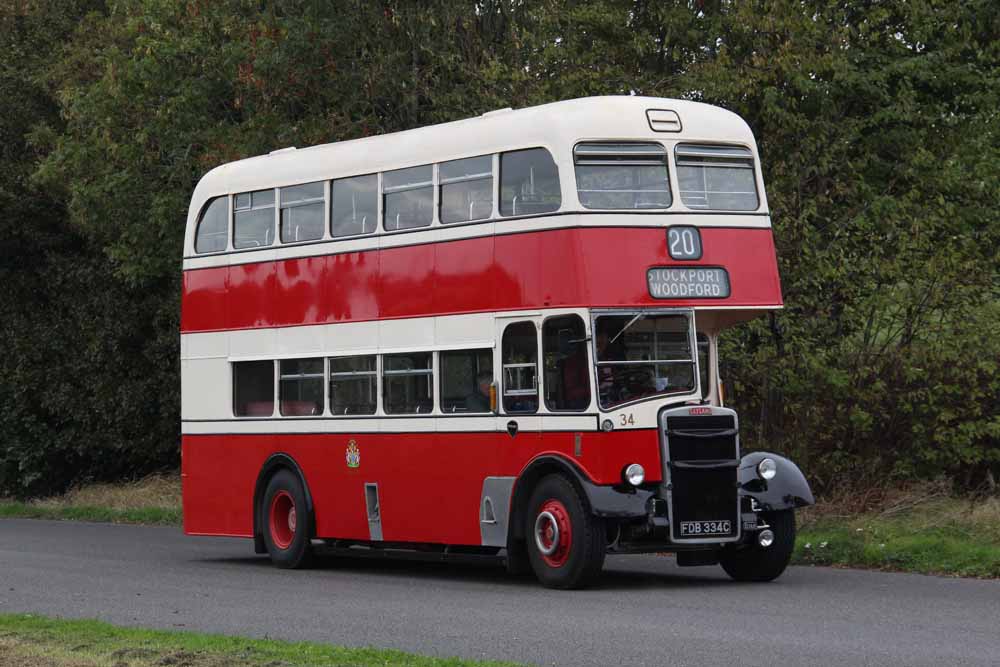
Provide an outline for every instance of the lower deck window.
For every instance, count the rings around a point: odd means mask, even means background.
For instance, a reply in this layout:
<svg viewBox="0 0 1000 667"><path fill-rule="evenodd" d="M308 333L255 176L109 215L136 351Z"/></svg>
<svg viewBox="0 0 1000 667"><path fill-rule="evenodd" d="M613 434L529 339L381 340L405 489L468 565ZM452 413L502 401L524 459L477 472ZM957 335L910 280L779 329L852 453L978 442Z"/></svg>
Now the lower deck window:
<svg viewBox="0 0 1000 667"><path fill-rule="evenodd" d="M493 381L492 350L488 349L440 352L441 393L441 410L445 413L490 413L490 387Z"/></svg>
<svg viewBox="0 0 1000 667"><path fill-rule="evenodd" d="M356 415L375 415L377 404L377 385L376 356L370 355L330 359L330 409L333 416Z"/></svg>
<svg viewBox="0 0 1000 667"><path fill-rule="evenodd" d="M274 411L274 363L270 361L233 362L233 410L235 416L271 416Z"/></svg>
<svg viewBox="0 0 1000 667"><path fill-rule="evenodd" d="M385 414L426 414L432 412L434 400L433 393L433 377L432 354L428 352L390 355L383 356L383 388L384 408Z"/></svg>
<svg viewBox="0 0 1000 667"><path fill-rule="evenodd" d="M323 385L324 371L323 359L280 360L280 383L279 387L280 411L283 416L301 416L322 414L324 407Z"/></svg>

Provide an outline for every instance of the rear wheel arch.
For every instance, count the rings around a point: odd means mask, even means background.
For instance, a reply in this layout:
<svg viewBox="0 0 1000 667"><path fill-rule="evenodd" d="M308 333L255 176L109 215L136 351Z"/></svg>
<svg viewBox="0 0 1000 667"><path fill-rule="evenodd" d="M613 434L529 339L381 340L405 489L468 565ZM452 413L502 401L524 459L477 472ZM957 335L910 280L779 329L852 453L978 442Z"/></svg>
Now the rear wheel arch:
<svg viewBox="0 0 1000 667"><path fill-rule="evenodd" d="M309 487L302 469L294 459L288 454L279 452L271 455L261 467L255 484L253 498L253 536L255 553L267 553L263 534L267 514L261 511L262 501L270 479L280 470L285 469L296 475L305 495L308 514L308 531L310 536L315 536L315 514L313 501Z"/></svg>

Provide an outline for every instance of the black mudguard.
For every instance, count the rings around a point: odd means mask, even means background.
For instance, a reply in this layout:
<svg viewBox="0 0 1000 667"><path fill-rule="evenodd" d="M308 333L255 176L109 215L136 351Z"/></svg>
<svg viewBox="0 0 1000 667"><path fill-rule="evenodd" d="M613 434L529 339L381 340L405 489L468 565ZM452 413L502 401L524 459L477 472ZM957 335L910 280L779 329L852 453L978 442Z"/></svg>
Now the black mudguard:
<svg viewBox="0 0 1000 667"><path fill-rule="evenodd" d="M754 452L742 457L738 473L738 480L740 484L740 494L754 498L763 510L768 511L791 509L813 505L815 501L808 483L799 468L790 460L775 454L766 452ZM765 481L759 478L756 467L763 458L771 458L776 462L777 474L771 481Z"/></svg>
<svg viewBox="0 0 1000 667"><path fill-rule="evenodd" d="M647 515L649 499L655 495L654 491L639 488L629 491L623 491L612 487L596 485L586 480L581 474L578 478L586 494L594 515L606 518L624 518L643 517Z"/></svg>

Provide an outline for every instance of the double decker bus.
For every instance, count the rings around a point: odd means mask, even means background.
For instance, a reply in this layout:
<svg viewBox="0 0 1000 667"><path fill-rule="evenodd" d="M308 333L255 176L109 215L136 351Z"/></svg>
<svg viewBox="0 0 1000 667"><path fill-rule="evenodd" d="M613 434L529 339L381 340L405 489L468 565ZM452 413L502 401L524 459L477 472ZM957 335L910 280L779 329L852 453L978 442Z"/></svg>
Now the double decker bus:
<svg viewBox="0 0 1000 667"><path fill-rule="evenodd" d="M724 406L717 342L720 331L783 305L770 221L754 137L741 117L715 106L662 98L593 97L516 110L506 109L451 123L303 149L290 148L220 166L202 177L191 199L184 246L181 331L183 516L186 534L247 537L279 567L304 567L317 551L501 558L511 572L533 572L547 587L581 587L600 573L607 553L674 552L680 565L720 564L736 580L772 580L787 567L795 536L794 509L814 502L808 484L794 463L773 453L741 454L737 413Z"/></svg>

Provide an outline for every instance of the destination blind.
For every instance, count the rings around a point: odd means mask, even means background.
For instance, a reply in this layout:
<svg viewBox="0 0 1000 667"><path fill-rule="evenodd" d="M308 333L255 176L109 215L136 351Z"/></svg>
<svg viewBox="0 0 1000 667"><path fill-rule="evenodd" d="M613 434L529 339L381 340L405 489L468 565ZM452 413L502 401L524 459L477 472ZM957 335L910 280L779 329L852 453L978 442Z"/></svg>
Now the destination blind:
<svg viewBox="0 0 1000 667"><path fill-rule="evenodd" d="M730 283L728 273L723 267L655 267L647 270L647 281L650 295L657 299L694 298L726 298L730 296Z"/></svg>

